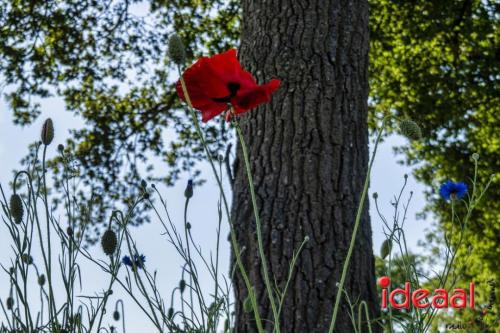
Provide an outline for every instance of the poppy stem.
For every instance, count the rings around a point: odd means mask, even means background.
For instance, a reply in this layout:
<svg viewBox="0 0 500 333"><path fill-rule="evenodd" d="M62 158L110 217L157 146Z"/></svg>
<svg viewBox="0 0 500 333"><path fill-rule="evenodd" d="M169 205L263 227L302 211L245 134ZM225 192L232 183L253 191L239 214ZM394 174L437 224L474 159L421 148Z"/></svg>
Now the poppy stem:
<svg viewBox="0 0 500 333"><path fill-rule="evenodd" d="M391 115L384 117L376 139L374 149L369 164L360 201L358 207L353 230L346 258L344 262L340 281L338 285L338 289L336 297L332 316L328 333L333 333L339 309L346 278L350 262L352 256L361 219L364 210L365 200L368 189L371 171L378 146L385 128L386 124Z"/></svg>
<svg viewBox="0 0 500 333"><path fill-rule="evenodd" d="M280 332L280 320L277 309L269 274L267 262L263 247L261 224L257 204L253 180L247 148L241 129L237 121L233 121L235 126L242 149L249 185L253 209L255 218L258 246L262 267L265 285L271 306L274 318L274 332Z"/></svg>
<svg viewBox="0 0 500 333"><path fill-rule="evenodd" d="M222 184L221 180L218 175L217 170L214 164L211 153L209 150L202 131L199 124L197 116L195 112L183 77L178 65L178 69L182 90L185 97L188 108L197 133L204 148L206 154L219 187L221 191L222 196L230 228L230 237L236 261L249 295L251 302L258 332L260 333L264 333L265 331L262 325L262 319L261 319L254 289L251 284L250 280L241 260L241 251L238 244L234 227L231 217L227 200Z"/></svg>

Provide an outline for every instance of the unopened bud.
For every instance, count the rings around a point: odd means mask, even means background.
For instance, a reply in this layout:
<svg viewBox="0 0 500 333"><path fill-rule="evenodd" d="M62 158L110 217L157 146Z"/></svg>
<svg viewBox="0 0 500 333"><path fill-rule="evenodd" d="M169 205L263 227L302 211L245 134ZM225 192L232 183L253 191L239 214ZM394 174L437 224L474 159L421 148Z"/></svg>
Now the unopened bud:
<svg viewBox="0 0 500 333"><path fill-rule="evenodd" d="M409 119L404 119L399 123L399 127L401 134L414 141L421 139L422 135L422 133L420 127L413 121Z"/></svg>
<svg viewBox="0 0 500 333"><path fill-rule="evenodd" d="M114 311L113 315L113 319L116 321L120 320L120 313L118 311Z"/></svg>
<svg viewBox="0 0 500 333"><path fill-rule="evenodd" d="M180 65L184 63L185 63L186 57L185 48L183 43L181 39L178 35L174 34L170 37L168 44L168 52L169 56L174 63Z"/></svg>
<svg viewBox="0 0 500 333"><path fill-rule="evenodd" d="M115 252L117 245L117 238L116 234L112 229L108 229L103 235L101 239L101 244L103 251L106 255L111 255Z"/></svg>
<svg viewBox="0 0 500 333"><path fill-rule="evenodd" d="M13 194L10 199L10 211L15 223L20 224L22 221L24 213L24 209L22 201L19 195L15 194Z"/></svg>
<svg viewBox="0 0 500 333"><path fill-rule="evenodd" d="M43 274L39 276L38 279L38 283L41 287L42 286L45 284L46 280L45 275L44 276Z"/></svg>
<svg viewBox="0 0 500 333"><path fill-rule="evenodd" d="M389 239L385 239L381 246L381 258L384 259L391 253L392 247L392 241Z"/></svg>
<svg viewBox="0 0 500 333"><path fill-rule="evenodd" d="M53 123L51 118L48 118L44 123L42 127L41 139L42 143L46 146L50 145L54 137L54 128Z"/></svg>
<svg viewBox="0 0 500 333"><path fill-rule="evenodd" d="M179 285L179 289L181 293L183 293L186 287L186 283L185 280L181 279L183 280L180 280Z"/></svg>
<svg viewBox="0 0 500 333"><path fill-rule="evenodd" d="M185 197L189 199L190 198L193 196L193 182L190 178L187 183L187 185L184 193Z"/></svg>
<svg viewBox="0 0 500 333"><path fill-rule="evenodd" d="M14 305L14 299L12 297L8 297L6 300L6 306L8 310L12 310Z"/></svg>

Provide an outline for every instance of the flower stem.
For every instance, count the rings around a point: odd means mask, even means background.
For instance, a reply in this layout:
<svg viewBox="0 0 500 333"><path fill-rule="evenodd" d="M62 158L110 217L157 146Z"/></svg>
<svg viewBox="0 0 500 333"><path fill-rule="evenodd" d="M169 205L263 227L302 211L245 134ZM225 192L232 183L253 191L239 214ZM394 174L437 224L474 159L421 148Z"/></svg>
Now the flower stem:
<svg viewBox="0 0 500 333"><path fill-rule="evenodd" d="M346 258L344 262L341 276L336 297L332 316L328 333L333 333L339 309L342 296L342 291L344 287L350 262L353 252L357 234L364 208L366 196L368 189L371 171L379 143L387 121L390 116L383 117L384 118L376 139L374 149L369 164L360 201L358 207L353 230Z"/></svg>
<svg viewBox="0 0 500 333"><path fill-rule="evenodd" d="M274 297L272 286L269 276L267 262L263 247L261 224L257 204L253 180L247 148L241 129L238 123L234 121L235 126L242 149L249 185L252 203L255 219L258 245L258 249L262 265L262 270L265 284L274 318L274 332L280 332L280 320Z"/></svg>
<svg viewBox="0 0 500 333"><path fill-rule="evenodd" d="M218 176L217 169L216 169L210 152L201 129L195 112L192 105L182 73L180 71L180 66L178 69L181 85L191 117L198 135L203 146L215 177L221 192L230 228L230 237L235 256L236 262L241 274L250 297L257 328L259 333L265 332L262 323L257 303L255 294L246 271L241 260L241 252L236 237L234 226L232 221L226 196L222 184L221 180Z"/></svg>

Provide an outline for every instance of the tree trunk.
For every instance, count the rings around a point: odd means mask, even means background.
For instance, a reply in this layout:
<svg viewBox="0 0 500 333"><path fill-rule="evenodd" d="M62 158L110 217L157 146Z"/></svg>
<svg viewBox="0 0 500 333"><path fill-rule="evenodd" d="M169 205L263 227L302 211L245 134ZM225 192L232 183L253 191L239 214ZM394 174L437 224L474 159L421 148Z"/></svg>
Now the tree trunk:
<svg viewBox="0 0 500 333"><path fill-rule="evenodd" d="M275 78L282 79L282 85L270 103L246 114L239 119L248 145L258 204L263 227L263 240L271 274L282 289L286 279L293 253L307 235L311 239L300 256L285 301L281 323L282 332L313 333L327 333L341 272L351 236L358 204L367 170L368 158L367 104L368 92L368 5L366 0L270 0L264 1L242 0L243 20L242 43L239 55L244 67L255 75L259 83ZM232 212L240 245L244 247L243 262L255 287L263 318L272 320L273 316L267 300L257 248L255 223L241 148L238 147L234 170L235 177ZM377 314L377 299L368 209L366 204L346 285L346 289L352 301L359 297L369 303L372 317ZM238 272L234 278L236 298L236 333L256 331L252 313L243 313L243 303L248 293ZM334 332L353 332L344 300ZM268 321L264 323L268 332L271 326Z"/></svg>

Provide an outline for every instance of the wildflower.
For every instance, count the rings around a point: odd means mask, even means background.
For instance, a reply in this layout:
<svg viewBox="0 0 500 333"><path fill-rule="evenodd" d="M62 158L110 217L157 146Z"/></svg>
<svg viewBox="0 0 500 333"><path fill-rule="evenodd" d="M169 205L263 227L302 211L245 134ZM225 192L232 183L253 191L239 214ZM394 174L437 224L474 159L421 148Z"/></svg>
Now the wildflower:
<svg viewBox="0 0 500 333"><path fill-rule="evenodd" d="M271 98L271 94L279 88L281 81L274 79L262 85L258 85L252 75L247 71L243 70L237 58L236 50L232 49L223 53L215 55L211 57L202 57L184 72L183 76L192 106L202 112L202 121L206 122L228 109L228 103L233 107L235 114L241 114L263 103L269 102ZM186 100L180 80L178 80L176 87L177 92L181 99Z"/></svg>
<svg viewBox="0 0 500 333"><path fill-rule="evenodd" d="M117 245L117 238L116 234L112 229L108 229L103 235L101 239L101 245L103 250L106 255L111 255L115 252Z"/></svg>
<svg viewBox="0 0 500 333"><path fill-rule="evenodd" d="M143 268L145 263L146 259L144 255L140 255L136 254L133 256L133 260L128 256L127 255L122 258L122 263L133 268L134 269L135 267L139 268Z"/></svg>
<svg viewBox="0 0 500 333"><path fill-rule="evenodd" d="M46 146L50 145L54 137L54 128L53 123L51 118L48 118L44 123L42 127L41 139L42 143Z"/></svg>
<svg viewBox="0 0 500 333"><path fill-rule="evenodd" d="M453 199L460 199L465 196L468 190L468 188L466 184L462 182L455 182L447 180L442 186L441 185L439 192L442 198L446 200Z"/></svg>

